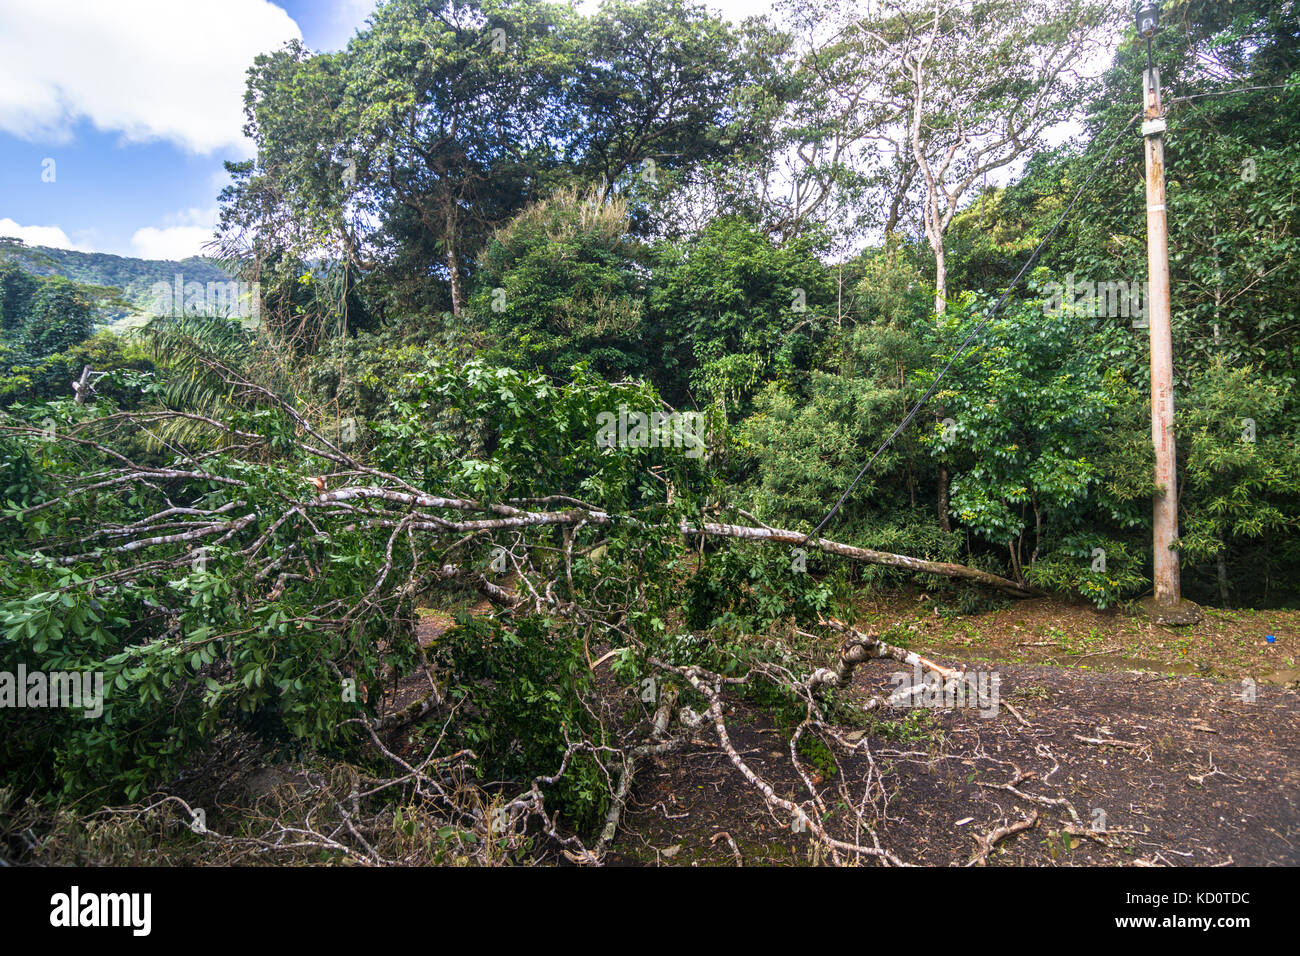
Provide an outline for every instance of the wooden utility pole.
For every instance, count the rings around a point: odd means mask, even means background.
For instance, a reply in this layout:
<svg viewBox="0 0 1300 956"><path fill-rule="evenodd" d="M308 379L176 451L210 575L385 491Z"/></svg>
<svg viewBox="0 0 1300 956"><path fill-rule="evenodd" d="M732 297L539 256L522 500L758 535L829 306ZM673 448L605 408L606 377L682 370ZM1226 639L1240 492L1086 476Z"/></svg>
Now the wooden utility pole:
<svg viewBox="0 0 1300 956"><path fill-rule="evenodd" d="M1181 601L1179 556L1173 545L1178 535L1177 512L1178 503L1174 427L1173 371L1163 137L1165 122L1162 116L1158 69L1149 65L1144 78L1145 119L1142 128L1145 146L1149 285L1147 301L1150 350L1152 435L1155 453L1155 481L1157 488L1154 500L1153 527L1154 558L1153 579L1155 604L1161 607L1177 606Z"/></svg>

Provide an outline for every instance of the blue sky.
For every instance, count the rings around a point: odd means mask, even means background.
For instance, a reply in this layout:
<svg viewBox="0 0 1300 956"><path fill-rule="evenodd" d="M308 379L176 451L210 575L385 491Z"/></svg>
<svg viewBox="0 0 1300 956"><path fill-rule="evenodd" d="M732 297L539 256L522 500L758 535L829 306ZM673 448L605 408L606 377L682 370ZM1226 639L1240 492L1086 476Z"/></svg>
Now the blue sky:
<svg viewBox="0 0 1300 956"><path fill-rule="evenodd" d="M241 133L243 74L255 54L296 38L319 50L340 49L373 9L374 0L33 0L0 0L0 235L19 236L29 243L152 258L178 258L199 252L215 221L217 193L227 181L222 162L252 155Z"/></svg>
<svg viewBox="0 0 1300 956"><path fill-rule="evenodd" d="M179 258L200 253L216 221L218 192L228 181L222 161L251 158L251 146L241 133L244 73L257 53L275 49L294 37L316 50L340 50L374 9L374 0L0 0L0 236L17 236L28 243L146 258ZM705 0L734 20L768 10L770 0ZM591 9L597 0L580 0L579 7Z"/></svg>

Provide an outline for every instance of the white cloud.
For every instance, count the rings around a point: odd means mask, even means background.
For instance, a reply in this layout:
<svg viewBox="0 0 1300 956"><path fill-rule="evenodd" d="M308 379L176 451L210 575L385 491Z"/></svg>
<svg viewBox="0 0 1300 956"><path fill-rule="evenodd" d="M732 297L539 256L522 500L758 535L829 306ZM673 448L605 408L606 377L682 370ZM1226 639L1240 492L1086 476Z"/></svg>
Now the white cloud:
<svg viewBox="0 0 1300 956"><path fill-rule="evenodd" d="M363 27L367 18L374 12L377 0L336 0L336 4L331 11L327 30L314 44L325 50L340 50L344 48L356 32Z"/></svg>
<svg viewBox="0 0 1300 956"><path fill-rule="evenodd" d="M136 231L133 235L131 241L135 256L146 259L179 260L201 254L203 245L212 239L212 230L199 227L172 227L166 228L146 227Z"/></svg>
<svg viewBox="0 0 1300 956"><path fill-rule="evenodd" d="M23 226L9 218L0 218L0 237L15 237L21 239L28 247L37 245L77 251L92 251L88 248L73 242L61 227L55 226Z"/></svg>
<svg viewBox="0 0 1300 956"><path fill-rule="evenodd" d="M736 23L753 16L762 16L770 14L774 5L772 0L703 0L704 5L712 11L721 13L724 18Z"/></svg>
<svg viewBox="0 0 1300 956"><path fill-rule="evenodd" d="M252 153L242 134L242 99L246 71L255 56L302 34L287 12L265 0L0 0L0 129L24 138L66 141L74 124L84 117L101 130L121 132L127 141L169 140L196 154L233 149L246 156Z"/></svg>
<svg viewBox="0 0 1300 956"><path fill-rule="evenodd" d="M167 217L160 226L148 226L136 230L131 239L132 254L141 258L171 260L179 260L192 256L204 254L203 245L212 240L218 210L214 207L206 210L192 208Z"/></svg>

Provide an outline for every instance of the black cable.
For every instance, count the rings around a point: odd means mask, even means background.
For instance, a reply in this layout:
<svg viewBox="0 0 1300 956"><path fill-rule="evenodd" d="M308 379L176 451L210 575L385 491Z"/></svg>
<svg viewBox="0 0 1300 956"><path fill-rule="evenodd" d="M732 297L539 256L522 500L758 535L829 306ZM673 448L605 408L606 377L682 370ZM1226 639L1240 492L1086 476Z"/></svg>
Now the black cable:
<svg viewBox="0 0 1300 956"><path fill-rule="evenodd" d="M815 538L837 513L871 467L898 435L902 433L937 390L940 381L994 316L1058 230L1120 141L1143 114L1135 114L1115 138L1081 185L1060 216L983 319L976 325L936 376L930 387L863 467L827 514L810 534L804 536L803 543Z"/></svg>

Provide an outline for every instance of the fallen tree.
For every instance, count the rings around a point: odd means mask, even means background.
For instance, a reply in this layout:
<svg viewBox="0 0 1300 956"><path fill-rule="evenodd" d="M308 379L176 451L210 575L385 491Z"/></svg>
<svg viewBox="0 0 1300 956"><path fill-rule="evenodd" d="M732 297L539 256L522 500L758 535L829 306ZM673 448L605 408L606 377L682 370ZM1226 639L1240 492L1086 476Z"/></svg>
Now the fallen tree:
<svg viewBox="0 0 1300 956"><path fill-rule="evenodd" d="M226 368L217 369L237 404L226 419L171 410L122 412L95 404L69 407L55 429L11 417L0 426L0 444L12 492L5 514L7 574L2 606L4 666L102 674L104 725L52 710L21 713L17 762L51 790L117 793L132 800L171 780L193 754L246 729L302 748L351 747L367 768L365 786L320 788L333 828L294 837L363 862L385 863L360 803L401 792L459 833L477 833L483 847L522 848L527 832L542 832L557 851L580 863L600 862L614 839L640 763L700 742L705 730L782 825L810 835L832 861L904 862L874 836L886 796L879 768L852 784L840 773L837 802L854 810L834 819L799 747L814 736L832 753L871 757L863 735L851 740L837 695L863 660L888 657L953 686L965 676L822 613L831 599L820 581L742 547L727 561L699 560L699 541L770 542L1030 595L1031 589L989 573L726 520L734 516L688 493L702 466L687 457L580 449L530 481L520 460L504 461L503 482L519 482L521 494L463 494L472 449L453 449L437 467L414 467L405 444L353 454L295 407ZM729 737L726 700L761 689L795 714L790 761L807 792L787 798L748 763ZM417 601L452 596L470 584L498 609L461 620L426 648L417 643ZM830 668L766 638L792 623L811 639L847 638ZM392 741L415 726L441 727L424 758L414 762ZM596 684L592 648L603 649L619 685L644 690L611 700ZM562 393L540 393L532 417L577 414ZM670 481L677 494L626 493L629 475ZM606 499L595 504L556 490L574 477ZM690 620L745 620L744 633L723 635ZM201 441L168 439L166 425L179 421L198 428ZM905 698L874 697L858 714L906 704ZM423 685L419 699L395 707L399 689ZM284 844L271 827L256 847ZM185 794L172 792L166 806L189 807ZM456 492L431 493L429 484L445 481ZM521 432L536 424L518 415Z"/></svg>
<svg viewBox="0 0 1300 956"><path fill-rule="evenodd" d="M862 548L821 538L812 538L797 532L775 528L706 522L697 527L682 523L682 533L754 541L769 541L805 548L810 547L857 562L880 565L967 581L989 587L1016 598L1042 596L1044 592L1030 586L977 569L947 562L935 562L903 555Z"/></svg>

